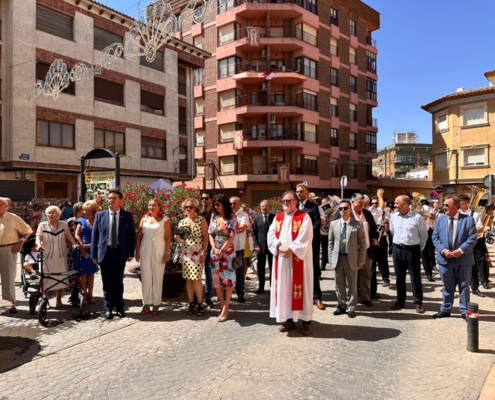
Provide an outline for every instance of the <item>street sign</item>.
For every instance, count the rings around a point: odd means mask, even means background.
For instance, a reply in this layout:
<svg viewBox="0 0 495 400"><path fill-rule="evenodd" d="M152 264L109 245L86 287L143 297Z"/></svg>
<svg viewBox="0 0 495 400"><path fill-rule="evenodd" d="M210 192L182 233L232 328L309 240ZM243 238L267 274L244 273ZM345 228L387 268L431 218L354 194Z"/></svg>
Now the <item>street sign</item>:
<svg viewBox="0 0 495 400"><path fill-rule="evenodd" d="M439 198L439 194L435 191L432 191L430 194L430 198L434 200L438 199Z"/></svg>
<svg viewBox="0 0 495 400"><path fill-rule="evenodd" d="M343 175L340 180L340 185L343 189L344 188L347 186L348 182L348 178L344 175Z"/></svg>
<svg viewBox="0 0 495 400"><path fill-rule="evenodd" d="M492 186L491 185L491 178L493 179L494 185L495 183L495 175L486 175L483 180L483 184L488 187Z"/></svg>
<svg viewBox="0 0 495 400"><path fill-rule="evenodd" d="M29 154L23 153L22 152L19 156L19 160L29 160Z"/></svg>
<svg viewBox="0 0 495 400"><path fill-rule="evenodd" d="M435 192L440 194L441 193L443 192L443 188L442 186L438 186L435 188Z"/></svg>

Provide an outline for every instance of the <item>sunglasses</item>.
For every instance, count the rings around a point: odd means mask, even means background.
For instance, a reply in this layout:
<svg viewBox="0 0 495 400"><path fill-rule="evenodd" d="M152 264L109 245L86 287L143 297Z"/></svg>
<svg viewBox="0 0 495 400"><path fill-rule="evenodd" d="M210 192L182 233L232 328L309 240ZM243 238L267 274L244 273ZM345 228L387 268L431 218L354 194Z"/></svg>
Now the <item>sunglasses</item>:
<svg viewBox="0 0 495 400"><path fill-rule="evenodd" d="M289 204L296 199L291 199L289 200L282 200L282 203L285 204Z"/></svg>
<svg viewBox="0 0 495 400"><path fill-rule="evenodd" d="M443 208L449 208L451 207L447 204L443 204Z"/></svg>
<svg viewBox="0 0 495 400"><path fill-rule="evenodd" d="M185 209L194 209L194 206L186 206Z"/></svg>
<svg viewBox="0 0 495 400"><path fill-rule="evenodd" d="M220 207L221 204L220 203L216 203L215 202L214 207Z"/></svg>
<svg viewBox="0 0 495 400"><path fill-rule="evenodd" d="M341 211L345 211L349 209L349 207L339 207L338 210Z"/></svg>
<svg viewBox="0 0 495 400"><path fill-rule="evenodd" d="M202 197L201 200L204 201L210 200L210 198L208 197Z"/></svg>

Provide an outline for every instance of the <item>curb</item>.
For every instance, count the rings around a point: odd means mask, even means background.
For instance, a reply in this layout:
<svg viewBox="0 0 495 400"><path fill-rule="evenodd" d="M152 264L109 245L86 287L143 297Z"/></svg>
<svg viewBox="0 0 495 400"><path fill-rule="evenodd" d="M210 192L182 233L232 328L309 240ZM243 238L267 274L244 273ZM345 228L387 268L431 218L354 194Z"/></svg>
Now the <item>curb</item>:
<svg viewBox="0 0 495 400"><path fill-rule="evenodd" d="M484 383L478 400L495 400L495 362L491 367Z"/></svg>

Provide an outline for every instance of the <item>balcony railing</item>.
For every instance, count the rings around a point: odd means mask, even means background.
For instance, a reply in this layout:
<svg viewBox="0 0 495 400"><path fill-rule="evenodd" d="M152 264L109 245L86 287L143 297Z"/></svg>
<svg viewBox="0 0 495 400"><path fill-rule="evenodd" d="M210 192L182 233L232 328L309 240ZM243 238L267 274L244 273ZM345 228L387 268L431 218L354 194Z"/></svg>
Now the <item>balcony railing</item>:
<svg viewBox="0 0 495 400"><path fill-rule="evenodd" d="M366 43L372 46L372 47L377 48L377 41L374 39L368 36L367 35L366 42Z"/></svg>
<svg viewBox="0 0 495 400"><path fill-rule="evenodd" d="M238 108L239 107L252 105L253 106L289 106L294 104L286 99L285 100L285 95L282 91L278 93L260 93L248 95L244 95L236 96L235 101L235 107Z"/></svg>
<svg viewBox="0 0 495 400"><path fill-rule="evenodd" d="M377 101L377 93L367 90L367 98L374 101Z"/></svg>
<svg viewBox="0 0 495 400"><path fill-rule="evenodd" d="M373 128L378 128L378 126L377 119L375 118L368 118L367 125L370 126L375 127Z"/></svg>
<svg viewBox="0 0 495 400"><path fill-rule="evenodd" d="M260 33L260 37L273 38L296 38L317 47L317 37L299 28L274 27L266 28L265 26L265 33ZM233 42L241 39L247 37L247 27L241 27L240 29L225 34L217 37L217 45L222 46Z"/></svg>
<svg viewBox="0 0 495 400"><path fill-rule="evenodd" d="M376 74L377 69L376 64L376 60L370 61L372 60L368 60L366 64L367 71L371 72L375 74Z"/></svg>
<svg viewBox="0 0 495 400"><path fill-rule="evenodd" d="M295 34L296 32L296 38L301 40L314 46L317 46L317 37L307 32L306 32L299 28L296 28Z"/></svg>
<svg viewBox="0 0 495 400"><path fill-rule="evenodd" d="M297 66L297 71L308 77L315 79L318 79L318 70L317 68L313 68L307 65L301 64L303 63L298 63Z"/></svg>
<svg viewBox="0 0 495 400"><path fill-rule="evenodd" d="M268 71L277 70L294 71L298 70L295 62L289 63L282 60L273 60L270 62L263 60L255 60L251 61L242 61L234 65L235 73L236 74L248 71Z"/></svg>
<svg viewBox="0 0 495 400"><path fill-rule="evenodd" d="M243 140L253 140L257 141L262 140L295 140L308 142L312 143L316 143L316 132L302 131L297 129L287 128L280 129L276 128L272 129L262 130L257 130L255 131L247 129L243 130Z"/></svg>
<svg viewBox="0 0 495 400"><path fill-rule="evenodd" d="M316 168L315 169L311 169L300 167L296 167L296 174L305 175L309 175L314 176L318 175L318 172Z"/></svg>
<svg viewBox="0 0 495 400"><path fill-rule="evenodd" d="M239 164L237 167L237 173L240 175L244 175L249 174L258 175L277 174L277 163L269 162L268 159L266 163L259 163Z"/></svg>
<svg viewBox="0 0 495 400"><path fill-rule="evenodd" d="M273 3L273 1L267 0L227 0L226 2L222 2L222 4L219 4L217 8L217 13L220 14L246 3ZM314 1L308 0L277 0L276 3L281 4L296 4L305 9L317 15L318 10L317 6Z"/></svg>

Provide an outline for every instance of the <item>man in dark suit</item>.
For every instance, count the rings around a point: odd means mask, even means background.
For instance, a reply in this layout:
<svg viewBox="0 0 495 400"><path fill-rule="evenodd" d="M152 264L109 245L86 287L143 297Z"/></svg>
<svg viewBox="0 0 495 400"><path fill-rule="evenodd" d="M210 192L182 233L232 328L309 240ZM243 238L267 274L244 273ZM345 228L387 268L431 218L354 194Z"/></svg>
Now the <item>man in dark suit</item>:
<svg viewBox="0 0 495 400"><path fill-rule="evenodd" d="M320 243L321 239L320 238L321 216L320 215L319 206L308 199L309 195L307 184L303 183L296 186L296 194L300 203L299 204L298 208L308 213L313 225L313 237L312 242L313 260L314 282L313 280L314 287L313 300L318 309L325 310L325 306L322 302L322 293L320 285L320 278L321 272L319 263Z"/></svg>
<svg viewBox="0 0 495 400"><path fill-rule="evenodd" d="M111 190L108 195L108 211L104 211L97 213L93 227L91 246L91 256L93 263L100 265L103 285L103 299L106 319L113 319L112 309L115 307L118 316L122 319L125 315L123 297L124 288L123 281L126 261L131 261L134 256L135 244L135 224L131 213L121 209L123 194L117 190Z"/></svg>
<svg viewBox="0 0 495 400"><path fill-rule="evenodd" d="M257 253L257 264L258 272L259 288L256 292L256 294L260 294L264 293L265 281L265 274L266 260L268 259L270 274L270 281L271 283L273 254L268 250L267 236L269 228L272 223L275 216L271 213L268 200L263 200L260 204L261 213L254 218L252 230L253 246Z"/></svg>
<svg viewBox="0 0 495 400"><path fill-rule="evenodd" d="M459 212L460 206L460 199L456 196L448 196L444 201L445 216L441 216L436 220L432 238L435 247L437 251L437 261L441 278L444 284L443 293L443 303L439 312L433 315L433 318L439 318L450 317L453 303L456 285L458 286L459 296L459 308L462 318L466 319L467 304L470 300L469 284L471 276L471 270L474 263L473 248L477 242L476 226L473 218Z"/></svg>
<svg viewBox="0 0 495 400"><path fill-rule="evenodd" d="M371 263L373 259L373 247L379 244L377 243L378 236L377 227L373 216L371 212L364 208L365 200L363 195L359 193L355 193L351 198L352 210L350 217L358 221L362 222L365 231L367 252L366 253L365 262L362 268L358 272L358 287L361 299L360 303L365 305L371 308L372 304L370 299L371 291ZM340 219L341 217L339 212L335 218Z"/></svg>

